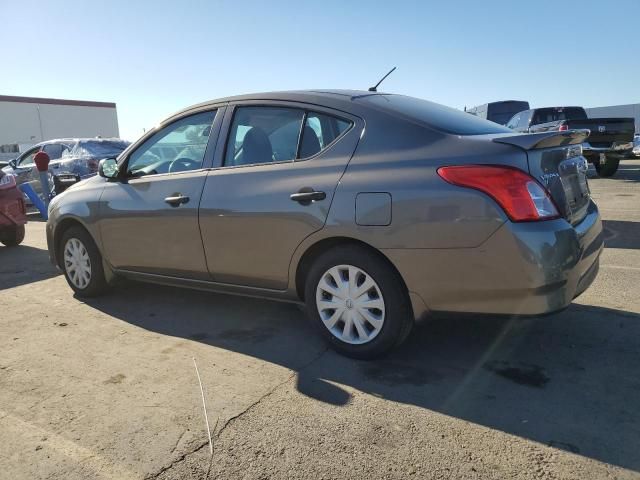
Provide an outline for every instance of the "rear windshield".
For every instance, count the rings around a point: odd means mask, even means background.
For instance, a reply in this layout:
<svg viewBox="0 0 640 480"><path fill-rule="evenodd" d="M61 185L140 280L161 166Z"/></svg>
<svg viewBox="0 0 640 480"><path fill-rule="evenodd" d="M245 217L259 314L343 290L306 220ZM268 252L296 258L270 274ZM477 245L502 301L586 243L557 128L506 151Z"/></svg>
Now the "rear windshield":
<svg viewBox="0 0 640 480"><path fill-rule="evenodd" d="M510 129L467 113L435 103L417 98L399 95L373 95L363 97L363 99L381 109L427 125L437 130L456 135L473 135L503 133L513 133Z"/></svg>
<svg viewBox="0 0 640 480"><path fill-rule="evenodd" d="M583 108L568 107L566 108L544 108L536 110L533 120L533 124L537 124L557 121L562 120L584 120L588 118Z"/></svg>

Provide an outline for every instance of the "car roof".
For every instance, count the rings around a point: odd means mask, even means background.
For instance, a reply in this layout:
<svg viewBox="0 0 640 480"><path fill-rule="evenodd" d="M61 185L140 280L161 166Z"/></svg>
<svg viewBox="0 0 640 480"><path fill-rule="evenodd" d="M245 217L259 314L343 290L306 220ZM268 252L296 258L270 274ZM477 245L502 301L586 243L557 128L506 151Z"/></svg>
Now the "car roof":
<svg viewBox="0 0 640 480"><path fill-rule="evenodd" d="M61 138L44 141L38 143L32 146L38 146L62 143L66 144L73 143L88 141L119 141L131 143L126 140L121 139L116 137L88 137L86 138Z"/></svg>
<svg viewBox="0 0 640 480"><path fill-rule="evenodd" d="M295 90L254 93L225 97L202 102L188 107L177 112L173 116L195 109L229 102L259 100L274 100L293 101L305 103L312 103L340 108L341 106L346 108L355 101L365 97L377 95L390 95L389 93L358 90L324 89L315 89L313 90Z"/></svg>

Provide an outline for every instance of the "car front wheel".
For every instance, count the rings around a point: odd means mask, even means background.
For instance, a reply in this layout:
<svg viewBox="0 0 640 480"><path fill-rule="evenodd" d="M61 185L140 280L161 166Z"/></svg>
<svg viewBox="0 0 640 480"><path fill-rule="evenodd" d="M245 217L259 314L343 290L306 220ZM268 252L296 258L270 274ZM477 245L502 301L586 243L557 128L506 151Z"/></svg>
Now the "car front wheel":
<svg viewBox="0 0 640 480"><path fill-rule="evenodd" d="M386 262L375 254L358 247L347 246L331 250L320 256L311 268L306 281L305 296L309 315L332 347L342 354L355 358L368 359L383 355L402 342L411 330L413 322L408 296L398 275Z"/></svg>
<svg viewBox="0 0 640 480"><path fill-rule="evenodd" d="M104 293L108 288L103 269L101 254L88 232L81 227L77 226L64 231L61 241L61 261L66 280L77 295L83 297L92 297Z"/></svg>

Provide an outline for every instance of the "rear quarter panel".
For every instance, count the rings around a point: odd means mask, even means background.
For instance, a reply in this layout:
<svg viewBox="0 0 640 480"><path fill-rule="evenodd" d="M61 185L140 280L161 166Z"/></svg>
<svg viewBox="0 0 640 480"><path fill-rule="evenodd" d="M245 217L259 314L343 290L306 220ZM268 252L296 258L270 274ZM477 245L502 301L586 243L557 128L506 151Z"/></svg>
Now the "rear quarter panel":
<svg viewBox="0 0 640 480"><path fill-rule="evenodd" d="M402 248L468 248L480 245L507 220L504 212L491 198L477 191L453 186L438 177L437 169L442 166L480 163L505 164L527 170L526 154L513 147L494 143L484 136L460 136L443 134L413 123L397 119L368 121L362 140L337 189L323 234L355 237L379 249ZM355 224L356 196L365 192L385 192L391 196L391 223L383 226L364 226Z"/></svg>

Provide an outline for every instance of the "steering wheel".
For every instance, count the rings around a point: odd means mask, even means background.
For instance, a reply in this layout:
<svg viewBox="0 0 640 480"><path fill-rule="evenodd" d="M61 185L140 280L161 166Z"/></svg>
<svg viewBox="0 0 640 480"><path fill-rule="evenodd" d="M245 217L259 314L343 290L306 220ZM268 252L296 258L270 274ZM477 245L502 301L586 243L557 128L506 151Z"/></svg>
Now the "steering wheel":
<svg viewBox="0 0 640 480"><path fill-rule="evenodd" d="M197 169L200 165L200 163L194 160L185 157L181 157L174 160L170 163L168 170L169 173L185 171Z"/></svg>

